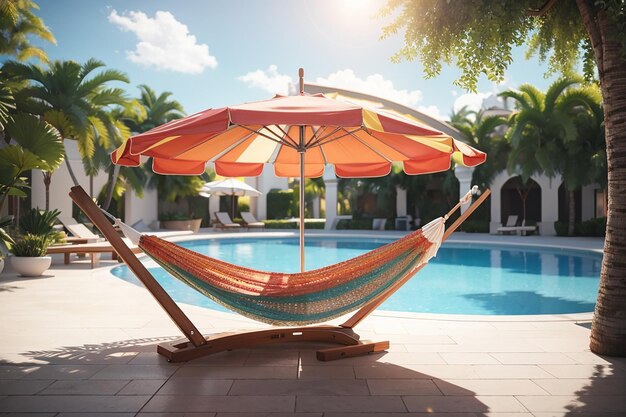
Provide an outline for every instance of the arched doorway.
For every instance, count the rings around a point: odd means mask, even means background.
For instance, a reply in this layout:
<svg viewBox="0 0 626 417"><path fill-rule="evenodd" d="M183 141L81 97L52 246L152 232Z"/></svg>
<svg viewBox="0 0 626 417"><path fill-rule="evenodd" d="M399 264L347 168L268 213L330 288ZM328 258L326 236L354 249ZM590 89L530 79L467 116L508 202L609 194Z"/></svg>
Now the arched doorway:
<svg viewBox="0 0 626 417"><path fill-rule="evenodd" d="M525 220L527 225L536 224L542 221L541 188L537 182L530 178L525 185L519 176L511 178L505 182L501 189L501 218L503 222L511 215L517 215L520 220Z"/></svg>

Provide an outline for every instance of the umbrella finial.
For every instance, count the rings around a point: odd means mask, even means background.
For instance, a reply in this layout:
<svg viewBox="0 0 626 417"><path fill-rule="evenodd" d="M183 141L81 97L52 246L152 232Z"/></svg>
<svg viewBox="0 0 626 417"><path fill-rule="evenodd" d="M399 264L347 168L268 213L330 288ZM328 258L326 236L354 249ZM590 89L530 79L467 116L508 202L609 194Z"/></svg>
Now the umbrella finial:
<svg viewBox="0 0 626 417"><path fill-rule="evenodd" d="M303 68L299 68L299 83L300 93L301 95L304 94L304 70Z"/></svg>

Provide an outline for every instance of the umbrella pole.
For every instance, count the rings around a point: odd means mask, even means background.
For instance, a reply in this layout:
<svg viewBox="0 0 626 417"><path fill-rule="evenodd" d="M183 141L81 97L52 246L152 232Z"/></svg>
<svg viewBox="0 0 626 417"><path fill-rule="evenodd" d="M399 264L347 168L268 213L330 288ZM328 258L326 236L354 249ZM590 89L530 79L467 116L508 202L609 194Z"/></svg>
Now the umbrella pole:
<svg viewBox="0 0 626 417"><path fill-rule="evenodd" d="M305 215L304 200L305 173L304 166L305 161L304 134L304 126L300 126L300 174L299 204L299 216L300 220L299 225L299 235L300 257L300 268L301 272L305 272L305 263L304 240L304 232L305 228L304 219Z"/></svg>

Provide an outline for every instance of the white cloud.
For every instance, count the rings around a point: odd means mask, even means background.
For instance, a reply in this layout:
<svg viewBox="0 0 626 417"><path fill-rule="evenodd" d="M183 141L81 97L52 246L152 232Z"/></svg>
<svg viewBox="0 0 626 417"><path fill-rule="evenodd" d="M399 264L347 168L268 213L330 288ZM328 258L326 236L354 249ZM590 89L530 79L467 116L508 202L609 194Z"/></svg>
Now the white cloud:
<svg viewBox="0 0 626 417"><path fill-rule="evenodd" d="M250 87L259 88L273 94L278 94L287 95L289 86L289 84L293 83L293 80L290 76L278 73L277 66L271 64L267 71L261 70L257 70L238 77L238 79L244 82Z"/></svg>
<svg viewBox="0 0 626 417"><path fill-rule="evenodd" d="M443 115L438 107L434 105L429 105L431 106L418 106L417 109L418 111L434 118L438 120L441 120L448 119L448 117Z"/></svg>
<svg viewBox="0 0 626 417"><path fill-rule="evenodd" d="M332 86L344 89L356 91L387 99L407 106L415 108L422 99L423 96L420 90L395 89L392 81L385 79L381 74L372 74L363 79L356 76L353 70L349 69L344 69L331 74L325 78L320 77L316 79L316 83L328 86Z"/></svg>
<svg viewBox="0 0 626 417"><path fill-rule="evenodd" d="M134 51L126 51L127 58L131 61L147 67L153 67L159 69L192 74L200 74L207 68L214 68L218 65L216 58L209 53L209 47L205 44L198 44L196 37L190 34L187 26L177 20L171 13L164 11L156 11L154 18L148 17L144 12L132 11L119 15L116 10L112 10L108 17L108 21L123 30L133 32L137 38L137 43Z"/></svg>
<svg viewBox="0 0 626 417"><path fill-rule="evenodd" d="M484 99L485 99L495 94L491 92L478 92L476 93L468 93L462 94L457 97L454 102L453 108L456 113L458 111L465 106L470 110L478 111L481 107Z"/></svg>

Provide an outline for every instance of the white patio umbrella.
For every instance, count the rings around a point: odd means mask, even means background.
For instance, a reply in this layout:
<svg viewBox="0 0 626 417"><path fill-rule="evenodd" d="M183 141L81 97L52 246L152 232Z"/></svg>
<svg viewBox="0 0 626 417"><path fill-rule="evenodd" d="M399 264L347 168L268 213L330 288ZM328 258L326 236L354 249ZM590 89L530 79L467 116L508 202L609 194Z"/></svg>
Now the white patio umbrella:
<svg viewBox="0 0 626 417"><path fill-rule="evenodd" d="M226 178L224 179L205 183L200 190L199 195L204 197L217 196L231 196L231 202L232 218L235 218L235 213L234 200L235 196L260 196L262 193L244 182L233 178Z"/></svg>

